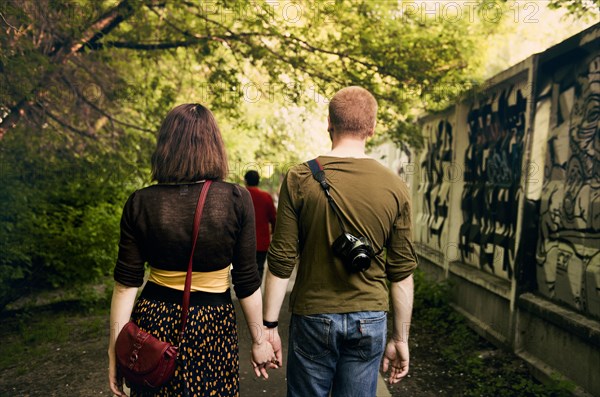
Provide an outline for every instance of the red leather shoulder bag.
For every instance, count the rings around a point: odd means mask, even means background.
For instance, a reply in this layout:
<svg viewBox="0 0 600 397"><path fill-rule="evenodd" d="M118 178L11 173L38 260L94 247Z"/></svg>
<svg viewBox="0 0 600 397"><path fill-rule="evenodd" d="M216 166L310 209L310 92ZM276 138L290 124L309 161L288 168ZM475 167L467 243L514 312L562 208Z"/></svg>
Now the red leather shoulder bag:
<svg viewBox="0 0 600 397"><path fill-rule="evenodd" d="M207 179L202 188L195 212L193 230L193 242L186 277L182 307L181 324L181 329L177 347L168 342L161 341L152 335L140 329L134 322L130 321L123 327L118 336L115 345L118 375L124 377L129 384L138 387L150 389L157 389L164 385L172 378L175 371L178 352L185 330L189 307L193 258L198 235L200 222L205 201L211 181Z"/></svg>

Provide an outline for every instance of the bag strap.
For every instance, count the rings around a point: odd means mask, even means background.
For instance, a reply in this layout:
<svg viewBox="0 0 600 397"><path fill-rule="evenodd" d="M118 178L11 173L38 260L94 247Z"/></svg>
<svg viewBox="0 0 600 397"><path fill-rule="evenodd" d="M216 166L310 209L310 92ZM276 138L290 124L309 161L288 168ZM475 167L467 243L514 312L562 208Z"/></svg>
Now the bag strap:
<svg viewBox="0 0 600 397"><path fill-rule="evenodd" d="M307 162L307 163L312 173L314 179L320 184L326 195L329 203L331 206L338 220L343 233L347 233L340 210L337 204L331 195L329 190L330 186L326 179L324 170L318 159L314 159ZM383 253L384 245L380 250L373 255L378 256L382 251Z"/></svg>
<svg viewBox="0 0 600 397"><path fill-rule="evenodd" d="M338 220L343 233L347 233L339 208L331 195L329 190L330 186L326 180L325 173L323 168L317 158L310 160L307 163L312 173L313 177L321 186L325 193L329 203L333 210Z"/></svg>
<svg viewBox="0 0 600 397"><path fill-rule="evenodd" d="M185 331L189 308L192 274L193 258L199 232L199 228L202 216L204 206L209 188L212 182L211 180L206 180L201 190L195 211L193 227L193 239L191 252L186 276L182 306L181 329L179 340L181 342Z"/></svg>

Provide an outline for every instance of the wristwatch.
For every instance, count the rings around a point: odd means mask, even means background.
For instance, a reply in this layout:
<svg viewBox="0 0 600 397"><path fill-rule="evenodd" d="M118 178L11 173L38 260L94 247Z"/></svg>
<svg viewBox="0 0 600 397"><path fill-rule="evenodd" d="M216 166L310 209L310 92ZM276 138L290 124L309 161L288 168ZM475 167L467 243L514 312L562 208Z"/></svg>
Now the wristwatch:
<svg viewBox="0 0 600 397"><path fill-rule="evenodd" d="M265 327L270 329L275 328L278 326L278 321L272 321L274 322L263 320L263 324Z"/></svg>

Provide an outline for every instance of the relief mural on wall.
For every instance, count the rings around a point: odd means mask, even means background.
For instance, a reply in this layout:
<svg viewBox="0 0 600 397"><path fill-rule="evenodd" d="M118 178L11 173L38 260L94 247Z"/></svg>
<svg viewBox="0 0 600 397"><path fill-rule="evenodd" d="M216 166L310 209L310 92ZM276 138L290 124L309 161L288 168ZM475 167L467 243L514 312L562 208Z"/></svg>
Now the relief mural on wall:
<svg viewBox="0 0 600 397"><path fill-rule="evenodd" d="M545 170L545 179L542 195L540 215L540 236L536 256L538 264L538 289L542 294L566 303L582 311L600 316L600 54L596 53L574 69L558 70L552 82L553 93L552 109L554 122L548 135Z"/></svg>
<svg viewBox="0 0 600 397"><path fill-rule="evenodd" d="M518 204L520 192L519 187L526 121L527 100L523 94L525 86L513 86L492 93L472 106L469 112L467 121L469 142L464 157L464 188L461 200L461 208L463 219L459 234L459 246L463 261L479 267L484 270L509 279L513 278L515 250L515 238Z"/></svg>
<svg viewBox="0 0 600 397"><path fill-rule="evenodd" d="M418 195L416 224L424 226L418 228L417 241L425 244L439 251L443 251L443 242L446 238L450 184L445 174L452 161L453 126L447 118L442 118L425 123L423 127L423 134L426 139L426 147L421 153L419 160L419 166L420 178L418 188Z"/></svg>

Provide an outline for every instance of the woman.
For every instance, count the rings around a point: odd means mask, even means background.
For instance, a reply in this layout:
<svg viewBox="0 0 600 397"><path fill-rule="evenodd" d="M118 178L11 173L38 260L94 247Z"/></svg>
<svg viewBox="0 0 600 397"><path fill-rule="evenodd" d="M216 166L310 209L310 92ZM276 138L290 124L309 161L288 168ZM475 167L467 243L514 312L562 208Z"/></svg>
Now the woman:
<svg viewBox="0 0 600 397"><path fill-rule="evenodd" d="M115 284L110 313L111 329L109 347L109 381L112 392L124 397L121 381L116 375L115 340L121 329L131 318L142 329L162 340L177 344L176 335L180 326L181 304L192 239L192 224L199 193L205 180L212 180L204 208L193 263L192 289L186 333L180 347L176 372L172 380L156 392L131 389L131 396L210 396L239 396L238 353L235 313L231 300L229 270L232 263L231 280L247 321L252 339L252 354L255 373L267 377L266 369L272 367L273 349L262 337L262 305L259 276L255 259L255 229L253 206L249 192L235 184L223 182L227 174L227 161L222 138L214 117L208 109L198 104L184 104L173 109L167 116L160 129L156 148L151 160L153 179L159 183L134 192L123 209L118 259L114 272ZM136 292L143 282L145 262L150 264L150 278L134 306Z"/></svg>

